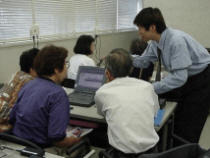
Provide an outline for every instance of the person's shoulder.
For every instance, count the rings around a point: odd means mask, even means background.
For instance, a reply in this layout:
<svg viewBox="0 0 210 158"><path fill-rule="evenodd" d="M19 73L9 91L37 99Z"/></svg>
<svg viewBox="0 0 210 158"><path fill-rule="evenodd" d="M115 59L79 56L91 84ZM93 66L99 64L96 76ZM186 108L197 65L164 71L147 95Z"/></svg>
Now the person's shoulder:
<svg viewBox="0 0 210 158"><path fill-rule="evenodd" d="M30 81L34 79L35 78L28 73L22 71L18 71L12 78L9 82L9 84L11 84L16 83L14 85L17 87L21 88L21 87Z"/></svg>
<svg viewBox="0 0 210 158"><path fill-rule="evenodd" d="M83 58L83 64L86 66L96 66L94 60L88 56L84 55L86 56Z"/></svg>
<svg viewBox="0 0 210 158"><path fill-rule="evenodd" d="M174 45L178 45L186 43L184 41L186 37L188 37L190 36L186 33L180 30L169 28L168 27L167 34L167 41L173 44Z"/></svg>
<svg viewBox="0 0 210 158"><path fill-rule="evenodd" d="M113 88L114 84L115 86L114 79L113 81L105 83L96 91L96 95L107 93L107 90L109 93L109 90Z"/></svg>
<svg viewBox="0 0 210 158"><path fill-rule="evenodd" d="M85 55L85 57L83 57L87 60L92 61L94 60L89 56Z"/></svg>
<svg viewBox="0 0 210 158"><path fill-rule="evenodd" d="M71 62L78 58L81 58L81 54L74 54L74 55L70 57L70 62Z"/></svg>
<svg viewBox="0 0 210 158"><path fill-rule="evenodd" d="M131 77L128 77L127 80L128 81L133 84L137 86L135 87L137 87L146 88L144 87L149 88L153 88L152 84L150 82L144 81L144 80Z"/></svg>
<svg viewBox="0 0 210 158"><path fill-rule="evenodd" d="M57 84L50 81L49 82L49 86L46 86L45 88L48 94L50 94L56 97L57 98L62 97L63 99L63 97L67 98L67 94L65 90L59 85L57 85Z"/></svg>

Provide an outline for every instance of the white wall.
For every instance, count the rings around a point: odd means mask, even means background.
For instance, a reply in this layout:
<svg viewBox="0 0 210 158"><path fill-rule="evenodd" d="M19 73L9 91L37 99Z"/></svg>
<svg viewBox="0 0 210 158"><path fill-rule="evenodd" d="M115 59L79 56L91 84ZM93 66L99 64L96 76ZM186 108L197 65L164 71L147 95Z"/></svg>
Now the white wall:
<svg viewBox="0 0 210 158"><path fill-rule="evenodd" d="M166 22L168 26L173 28L182 30L192 36L197 40L205 47L210 47L210 30L209 32L210 24L210 7L209 9L210 4L210 0L144 0L143 4L145 8L146 7L156 7L160 8L162 12ZM2 48L0 45L0 83L4 83L8 81L12 74L19 70L19 57L22 52L28 49L32 48L32 44L28 45L24 45L12 47ZM131 32L127 33L123 33L104 35L101 36L101 57L105 56L108 53L113 49L119 47L123 48L128 50L132 38L137 36L137 32ZM72 50L75 44L76 38L71 40L67 40L51 42L53 44L66 47L69 51L69 55L68 58L70 58L73 54ZM39 48L41 48L47 43L41 43ZM98 63L98 62L93 55L93 59Z"/></svg>
<svg viewBox="0 0 210 158"><path fill-rule="evenodd" d="M31 44L18 46L8 47L1 47L0 45L0 83L5 83L12 77L10 76L20 70L19 63L19 57L23 51L30 49L33 46L31 42ZM100 51L101 53L100 57L102 58L103 57L111 51L112 49L117 48L125 48L123 49L129 50L130 43L133 38L137 36L137 32L128 32L124 33L119 33L104 35L100 35L100 41L98 37L98 47L101 40L101 47ZM47 44L52 44L60 46L67 48L69 52L68 59L74 54L73 49L77 39L71 39L69 40L65 40L52 42L46 43L40 43L39 49L40 48L41 48ZM100 62L95 58L94 54L92 57L96 63Z"/></svg>
<svg viewBox="0 0 210 158"><path fill-rule="evenodd" d="M189 34L193 37L205 47L210 47L210 0L144 0L143 4L145 8L146 7L158 7L161 11L165 19L167 26L177 29L179 29Z"/></svg>

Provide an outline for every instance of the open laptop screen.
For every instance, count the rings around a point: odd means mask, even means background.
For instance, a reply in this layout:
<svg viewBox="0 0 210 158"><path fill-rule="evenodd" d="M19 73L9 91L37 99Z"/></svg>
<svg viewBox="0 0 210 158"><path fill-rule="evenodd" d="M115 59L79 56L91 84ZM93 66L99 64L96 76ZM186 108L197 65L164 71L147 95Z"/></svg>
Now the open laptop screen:
<svg viewBox="0 0 210 158"><path fill-rule="evenodd" d="M94 92L100 87L104 84L105 80L105 69L103 68L96 67L84 66L80 66L78 71L77 78L75 84L74 89L78 91L90 92Z"/></svg>

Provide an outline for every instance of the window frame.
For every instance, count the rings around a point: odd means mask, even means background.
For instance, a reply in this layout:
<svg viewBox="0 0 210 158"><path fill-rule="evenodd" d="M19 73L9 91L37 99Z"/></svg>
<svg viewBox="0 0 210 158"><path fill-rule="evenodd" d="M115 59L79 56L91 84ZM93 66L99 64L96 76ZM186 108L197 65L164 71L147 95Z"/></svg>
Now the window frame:
<svg viewBox="0 0 210 158"><path fill-rule="evenodd" d="M97 6L100 1L104 1L102 0L92 0L93 4L95 1L95 22L94 31L73 32L59 34L43 35L39 35L38 39L39 41L39 43L53 41L65 40L72 39L76 38L83 34L96 35L105 35L109 34L127 32L136 31L137 29L137 27L130 28L118 29L117 28L108 30L109 29L101 30L99 29L98 16L98 8ZM28 37L15 38L9 39L4 39L0 40L0 46L3 47L7 47L13 45L22 45L31 43L33 40L32 36L29 35ZM36 0L31 0L31 13L32 23L36 24L36 20L35 22L36 16L36 9L33 8L35 8L34 5L36 2ZM143 8L143 0L134 0L139 3L139 10ZM0 6L0 18L1 16L1 10L2 12L1 5ZM4 0L0 0L0 5L1 3ZM116 0L117 2L118 4L118 1L123 1L121 0ZM116 1L115 0L111 0L114 1ZM119 10L115 11L118 12L118 11ZM75 18L75 17L76 16L72 17ZM27 31L30 32L30 30ZM138 12L137 10L137 12L136 15ZM13 0L9 0L11 1ZM71 0L73 1L75 0Z"/></svg>

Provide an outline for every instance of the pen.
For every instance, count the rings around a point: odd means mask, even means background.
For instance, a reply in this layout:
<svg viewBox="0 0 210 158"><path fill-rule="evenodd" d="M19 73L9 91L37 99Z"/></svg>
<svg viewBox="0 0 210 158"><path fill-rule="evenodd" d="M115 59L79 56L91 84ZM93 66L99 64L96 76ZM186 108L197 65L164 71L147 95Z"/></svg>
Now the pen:
<svg viewBox="0 0 210 158"><path fill-rule="evenodd" d="M81 135L83 131L82 131L78 134L77 138L79 138Z"/></svg>

